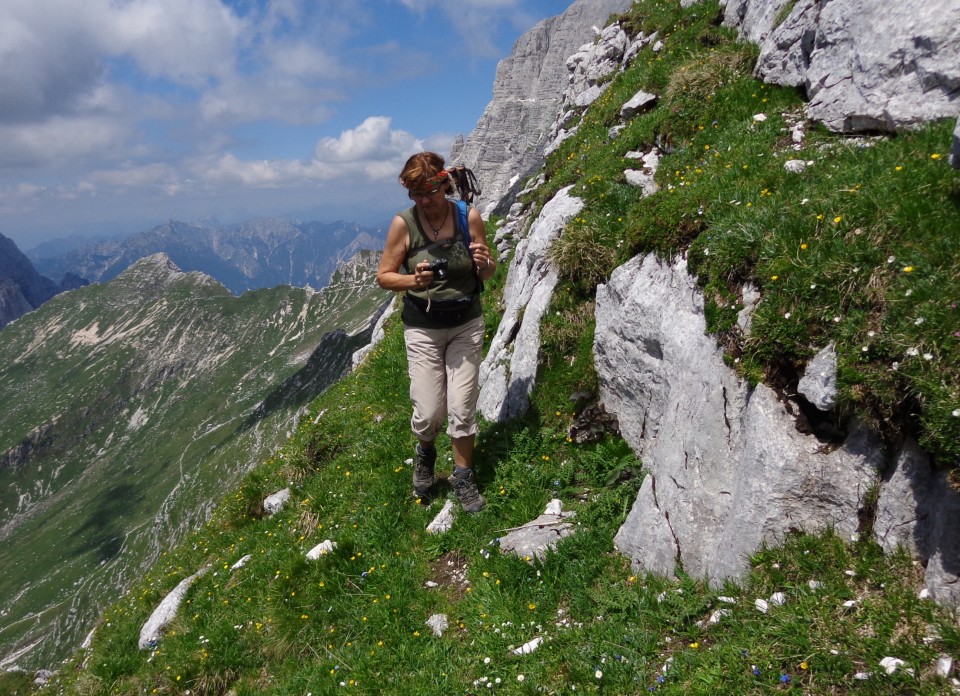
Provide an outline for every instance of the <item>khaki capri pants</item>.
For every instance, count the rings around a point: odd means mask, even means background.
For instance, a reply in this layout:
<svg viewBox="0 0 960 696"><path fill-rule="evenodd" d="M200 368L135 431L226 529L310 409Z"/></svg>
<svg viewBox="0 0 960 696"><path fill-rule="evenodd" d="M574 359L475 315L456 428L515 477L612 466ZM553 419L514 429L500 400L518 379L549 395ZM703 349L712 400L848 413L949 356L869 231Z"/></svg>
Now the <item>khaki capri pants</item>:
<svg viewBox="0 0 960 696"><path fill-rule="evenodd" d="M476 408L479 392L478 380L485 324L482 316L454 327L437 329L418 328L405 325L404 332L410 381L410 396L413 406L411 428L415 436L422 441L433 441L443 429L444 422L447 421L447 433L452 439L475 435L477 431Z"/></svg>

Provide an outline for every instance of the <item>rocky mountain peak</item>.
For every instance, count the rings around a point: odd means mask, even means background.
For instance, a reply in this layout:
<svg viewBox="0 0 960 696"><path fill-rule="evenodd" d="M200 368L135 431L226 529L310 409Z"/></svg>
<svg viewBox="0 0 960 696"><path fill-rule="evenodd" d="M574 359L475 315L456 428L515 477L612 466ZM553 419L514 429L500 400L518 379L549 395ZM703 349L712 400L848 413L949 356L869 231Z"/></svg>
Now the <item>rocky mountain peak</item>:
<svg viewBox="0 0 960 696"><path fill-rule="evenodd" d="M455 142L450 158L453 162L463 164L475 171L483 192L477 203L483 213L492 212L511 189L515 193L519 183L542 163L544 148L549 144L548 135L557 118L559 101L570 80L566 60L588 42L594 41L598 33L597 27L604 27L611 15L625 11L631 6L633 0L576 0L563 14L542 21L518 39L510 55L499 63L493 88L493 98L481 116L474 130L465 141Z"/></svg>

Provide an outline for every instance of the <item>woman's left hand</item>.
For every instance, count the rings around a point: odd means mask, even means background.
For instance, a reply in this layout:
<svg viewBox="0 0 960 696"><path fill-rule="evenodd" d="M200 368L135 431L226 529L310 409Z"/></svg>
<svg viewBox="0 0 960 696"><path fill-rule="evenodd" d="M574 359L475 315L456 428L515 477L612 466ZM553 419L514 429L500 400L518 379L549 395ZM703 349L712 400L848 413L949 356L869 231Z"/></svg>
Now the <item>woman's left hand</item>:
<svg viewBox="0 0 960 696"><path fill-rule="evenodd" d="M487 269L493 267L494 263L491 256L489 248L483 243L474 242L470 244L470 251L475 265L478 271L482 272Z"/></svg>

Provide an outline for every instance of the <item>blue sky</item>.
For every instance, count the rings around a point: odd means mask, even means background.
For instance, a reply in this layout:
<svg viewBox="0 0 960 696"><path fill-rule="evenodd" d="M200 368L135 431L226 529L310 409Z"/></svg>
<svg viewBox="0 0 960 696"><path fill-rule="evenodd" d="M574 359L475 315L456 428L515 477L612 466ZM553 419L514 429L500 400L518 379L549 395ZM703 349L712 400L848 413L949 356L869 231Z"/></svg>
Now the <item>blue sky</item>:
<svg viewBox="0 0 960 696"><path fill-rule="evenodd" d="M508 55L518 36L541 20L564 12L572 0L4 0L0 5L0 231L25 250L52 237L139 232L170 219L189 221L209 217L228 223L277 214L326 221L341 219L377 226L408 201L395 179L407 155L430 148L446 156L456 134L469 135L490 99L497 61Z"/></svg>

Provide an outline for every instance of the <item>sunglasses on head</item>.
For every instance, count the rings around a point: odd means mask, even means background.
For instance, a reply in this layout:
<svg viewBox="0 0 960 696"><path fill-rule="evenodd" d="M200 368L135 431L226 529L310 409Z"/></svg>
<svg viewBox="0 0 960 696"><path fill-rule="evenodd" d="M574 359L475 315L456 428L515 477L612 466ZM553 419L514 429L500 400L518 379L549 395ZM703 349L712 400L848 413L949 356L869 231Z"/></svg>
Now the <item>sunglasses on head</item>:
<svg viewBox="0 0 960 696"><path fill-rule="evenodd" d="M443 182L435 187L428 189L407 192L410 199L416 199L423 198L435 195L443 189L444 185Z"/></svg>

